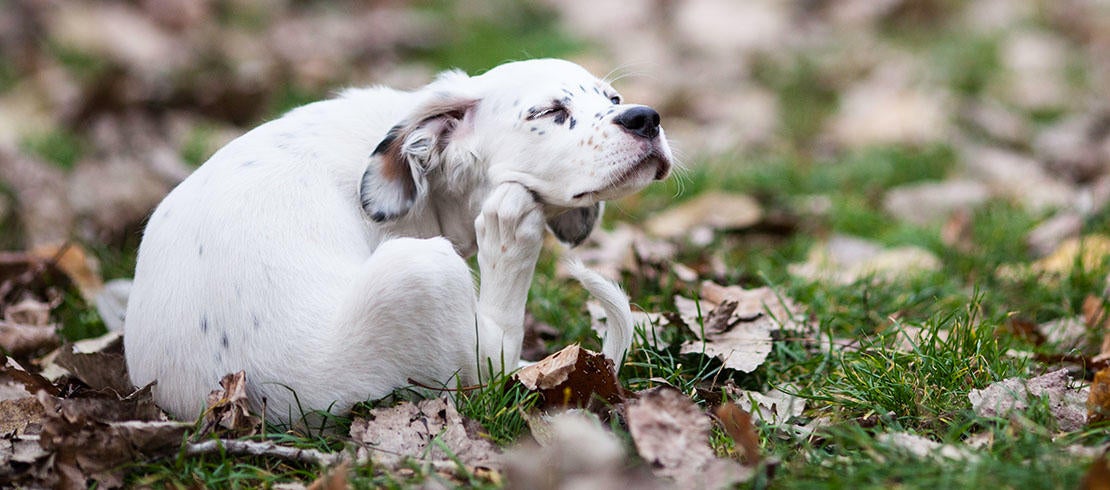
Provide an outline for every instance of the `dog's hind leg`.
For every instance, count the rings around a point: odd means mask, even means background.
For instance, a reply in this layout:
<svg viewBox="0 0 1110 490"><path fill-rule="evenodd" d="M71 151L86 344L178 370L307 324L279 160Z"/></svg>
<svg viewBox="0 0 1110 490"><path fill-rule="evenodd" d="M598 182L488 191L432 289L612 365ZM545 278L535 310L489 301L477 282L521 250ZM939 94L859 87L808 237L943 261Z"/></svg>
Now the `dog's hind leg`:
<svg viewBox="0 0 1110 490"><path fill-rule="evenodd" d="M455 251L450 242L443 238L420 239L398 238L383 242L354 274L334 321L332 367L327 385L341 391L327 395L341 402L339 408L344 410L359 401L381 397L412 380L424 385L454 388L456 375L463 384L475 383L477 362L476 301L474 280L467 264Z"/></svg>

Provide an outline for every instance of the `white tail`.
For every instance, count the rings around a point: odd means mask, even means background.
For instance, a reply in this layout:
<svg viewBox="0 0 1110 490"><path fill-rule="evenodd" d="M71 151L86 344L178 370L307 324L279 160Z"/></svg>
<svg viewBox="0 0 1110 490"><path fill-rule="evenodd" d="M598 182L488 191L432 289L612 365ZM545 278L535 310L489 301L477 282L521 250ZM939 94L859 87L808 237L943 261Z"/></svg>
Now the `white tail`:
<svg viewBox="0 0 1110 490"><path fill-rule="evenodd" d="M602 339L602 353L614 361L618 371L631 344L633 335L633 319L630 307L629 298L619 286L586 267L581 260L576 257L570 257L564 261L568 272L579 281L586 290L600 302L607 315L607 327Z"/></svg>

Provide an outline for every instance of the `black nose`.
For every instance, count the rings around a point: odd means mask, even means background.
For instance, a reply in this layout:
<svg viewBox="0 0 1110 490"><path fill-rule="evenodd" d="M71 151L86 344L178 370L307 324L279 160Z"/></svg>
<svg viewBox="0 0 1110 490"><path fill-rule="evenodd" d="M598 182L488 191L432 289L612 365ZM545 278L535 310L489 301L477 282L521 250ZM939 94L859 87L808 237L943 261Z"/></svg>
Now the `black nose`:
<svg viewBox="0 0 1110 490"><path fill-rule="evenodd" d="M633 134L649 139L653 139L659 134L660 116L656 111L649 107L643 106L639 106L630 109L616 116L613 121Z"/></svg>

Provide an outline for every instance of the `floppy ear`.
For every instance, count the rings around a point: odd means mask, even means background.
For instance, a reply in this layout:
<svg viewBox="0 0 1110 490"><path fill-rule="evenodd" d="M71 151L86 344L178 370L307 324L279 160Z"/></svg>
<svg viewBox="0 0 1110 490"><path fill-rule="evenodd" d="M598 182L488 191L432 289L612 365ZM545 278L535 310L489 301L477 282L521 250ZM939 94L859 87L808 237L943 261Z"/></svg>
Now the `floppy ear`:
<svg viewBox="0 0 1110 490"><path fill-rule="evenodd" d="M561 241L573 247L578 245L584 241L592 231L603 210L602 203L598 202L591 206L570 209L562 213L548 219L547 223L554 235Z"/></svg>
<svg viewBox="0 0 1110 490"><path fill-rule="evenodd" d="M427 173L440 164L444 156L444 151L451 139L460 131L467 116L477 104L477 99L448 95L439 95L421 105L403 121L391 128L371 154L369 163L361 179L359 193L361 205L372 220L379 222L393 220L403 217L427 191Z"/></svg>

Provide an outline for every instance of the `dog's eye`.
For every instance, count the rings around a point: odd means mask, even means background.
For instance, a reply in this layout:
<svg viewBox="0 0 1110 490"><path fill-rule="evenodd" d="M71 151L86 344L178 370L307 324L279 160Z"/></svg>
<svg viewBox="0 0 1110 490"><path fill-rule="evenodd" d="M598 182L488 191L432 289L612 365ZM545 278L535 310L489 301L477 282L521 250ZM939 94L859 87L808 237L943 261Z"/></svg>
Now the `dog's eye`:
<svg viewBox="0 0 1110 490"><path fill-rule="evenodd" d="M619 95L615 95L610 97L610 101L615 105L620 105L622 100L620 96Z"/></svg>
<svg viewBox="0 0 1110 490"><path fill-rule="evenodd" d="M549 116L563 117L565 118L568 112L566 107L559 105L540 109L532 111L529 115L527 119L532 120Z"/></svg>

